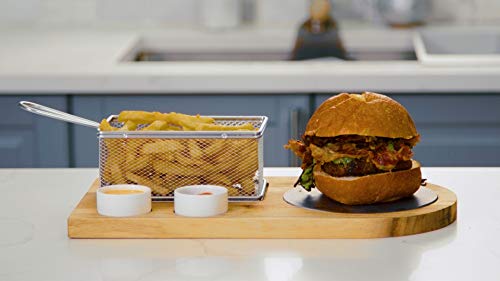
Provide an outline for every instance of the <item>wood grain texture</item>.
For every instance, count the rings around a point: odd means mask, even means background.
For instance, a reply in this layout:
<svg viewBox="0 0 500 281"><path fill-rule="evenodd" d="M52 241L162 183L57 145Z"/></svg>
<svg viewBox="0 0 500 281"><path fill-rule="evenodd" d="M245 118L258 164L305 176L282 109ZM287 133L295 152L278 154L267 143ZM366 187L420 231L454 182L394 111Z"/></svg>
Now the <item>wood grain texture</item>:
<svg viewBox="0 0 500 281"><path fill-rule="evenodd" d="M99 183L95 181L68 219L68 236L72 238L374 238L400 236L422 233L445 227L456 220L457 197L448 189L428 183L427 187L438 193L439 199L431 205L414 210L397 212L373 214L354 214L334 213L302 209L288 204L282 198L283 194L292 187L296 179L289 177L269 177L269 190L265 199L259 202L230 203L229 210L226 214L208 218L188 218L174 215L173 203L154 202L152 212L142 216L123 218L116 218L101 216L96 212L96 198L95 191Z"/></svg>

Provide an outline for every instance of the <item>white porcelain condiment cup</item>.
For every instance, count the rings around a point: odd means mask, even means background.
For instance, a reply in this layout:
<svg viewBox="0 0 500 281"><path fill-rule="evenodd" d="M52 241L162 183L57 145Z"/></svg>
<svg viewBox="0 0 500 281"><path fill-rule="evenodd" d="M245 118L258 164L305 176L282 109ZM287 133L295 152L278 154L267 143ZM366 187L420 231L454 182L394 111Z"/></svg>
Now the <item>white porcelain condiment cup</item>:
<svg viewBox="0 0 500 281"><path fill-rule="evenodd" d="M174 209L176 214L178 215L190 217L207 217L219 215L228 211L228 193L226 188L220 186L208 185L193 185L191 186L186 186L178 188L174 191Z"/></svg>
<svg viewBox="0 0 500 281"><path fill-rule="evenodd" d="M101 187L96 191L97 205L97 210L100 215L116 217L124 217L135 216L145 214L151 212L151 189L145 186L126 184L121 185L113 185ZM130 190L137 193L121 193L120 190Z"/></svg>

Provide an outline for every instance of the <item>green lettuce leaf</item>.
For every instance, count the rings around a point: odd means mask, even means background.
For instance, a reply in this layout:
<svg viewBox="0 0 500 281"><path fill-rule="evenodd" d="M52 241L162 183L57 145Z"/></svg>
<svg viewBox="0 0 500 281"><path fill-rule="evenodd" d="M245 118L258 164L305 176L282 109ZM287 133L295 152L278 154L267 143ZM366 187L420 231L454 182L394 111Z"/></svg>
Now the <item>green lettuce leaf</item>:
<svg viewBox="0 0 500 281"><path fill-rule="evenodd" d="M304 169L298 180L295 184L294 186L301 185L305 190L310 191L311 191L311 189L315 187L313 173L314 164Z"/></svg>

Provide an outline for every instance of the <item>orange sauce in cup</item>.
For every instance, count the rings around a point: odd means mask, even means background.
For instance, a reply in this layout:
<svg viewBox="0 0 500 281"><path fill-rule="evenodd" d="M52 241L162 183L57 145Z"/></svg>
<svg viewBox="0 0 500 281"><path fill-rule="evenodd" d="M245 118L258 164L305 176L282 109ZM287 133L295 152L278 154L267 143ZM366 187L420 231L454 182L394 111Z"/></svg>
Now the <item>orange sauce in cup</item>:
<svg viewBox="0 0 500 281"><path fill-rule="evenodd" d="M103 191L102 192L106 194L119 195L137 194L140 194L145 192L141 190L125 189L108 189Z"/></svg>
<svg viewBox="0 0 500 281"><path fill-rule="evenodd" d="M197 195L211 195L214 193L206 191L204 192L202 192Z"/></svg>

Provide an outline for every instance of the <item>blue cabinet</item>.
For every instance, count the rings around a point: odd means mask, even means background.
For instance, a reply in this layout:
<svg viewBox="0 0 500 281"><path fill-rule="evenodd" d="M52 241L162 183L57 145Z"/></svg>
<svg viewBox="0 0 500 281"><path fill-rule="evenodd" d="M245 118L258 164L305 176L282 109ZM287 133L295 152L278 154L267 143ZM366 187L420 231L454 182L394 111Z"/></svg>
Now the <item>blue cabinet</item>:
<svg viewBox="0 0 500 281"><path fill-rule="evenodd" d="M392 94L390 96L405 106L415 121L417 129L421 136L421 141L414 149L414 158L420 161L423 166L500 166L500 96L488 94ZM329 96L319 95L315 98L315 108Z"/></svg>
<svg viewBox="0 0 500 281"><path fill-rule="evenodd" d="M63 111L67 111L66 100L66 96L0 96L0 110L2 117L0 121L0 167L4 168L8 167L12 168L17 167L68 167L69 163L69 153L68 126L66 123L38 116L21 110L17 105L20 100L27 100L46 105Z"/></svg>
<svg viewBox="0 0 500 281"><path fill-rule="evenodd" d="M264 138L264 163L266 167L281 166L287 166L296 159L291 153L283 148L290 137L297 137L304 129L305 124L310 114L310 96L306 95L239 95L232 95L140 95L116 96L110 95L88 96L75 96L71 98L71 105L74 114L90 119L98 121L112 114L116 114L123 110L141 110L167 112L173 111L190 114L215 115L264 115L269 117L269 121ZM98 149L95 129L75 126L71 137L73 141L75 167L96 167L98 163Z"/></svg>

